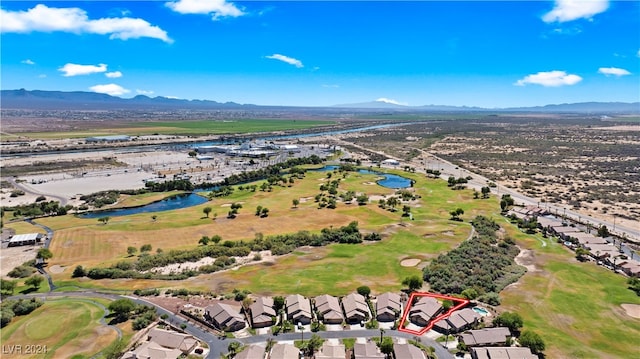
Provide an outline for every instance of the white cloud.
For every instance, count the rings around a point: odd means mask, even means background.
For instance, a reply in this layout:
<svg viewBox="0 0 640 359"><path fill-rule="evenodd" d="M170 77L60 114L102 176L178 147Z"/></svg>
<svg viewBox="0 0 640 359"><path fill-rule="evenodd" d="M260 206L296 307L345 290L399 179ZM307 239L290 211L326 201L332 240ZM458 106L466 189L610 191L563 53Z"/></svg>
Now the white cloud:
<svg viewBox="0 0 640 359"><path fill-rule="evenodd" d="M265 58L278 60L295 66L298 68L300 68L304 67L301 61L294 58L279 54L272 54L274 55L266 56L267 57Z"/></svg>
<svg viewBox="0 0 640 359"><path fill-rule="evenodd" d="M81 65L77 64L67 63L62 67L57 70L63 72L63 76L68 77L82 75L86 75L96 73L101 73L107 71L107 64L91 65Z"/></svg>
<svg viewBox="0 0 640 359"><path fill-rule="evenodd" d="M113 84L96 85L89 88L91 90L95 92L100 93L107 94L113 96L119 96L130 92L130 90L124 88L119 85L115 84L111 83Z"/></svg>
<svg viewBox="0 0 640 359"><path fill-rule="evenodd" d="M610 68L600 68L598 69L598 73L603 74L607 76L615 76L619 77L621 76L630 75L631 73L625 69L612 67L608 67Z"/></svg>
<svg viewBox="0 0 640 359"><path fill-rule="evenodd" d="M341 85L333 84L323 84L322 87L327 88L339 88L340 86Z"/></svg>
<svg viewBox="0 0 640 359"><path fill-rule="evenodd" d="M22 60L21 63L24 64L31 65L35 65L35 62L30 59L24 59L26 60Z"/></svg>
<svg viewBox="0 0 640 359"><path fill-rule="evenodd" d="M527 84L535 84L547 87L557 87L567 85L572 85L576 84L582 80L580 76L573 74L568 74L564 71L554 70L556 71L543 72L539 72L535 74L528 75L521 79L514 84L518 86L523 86Z"/></svg>
<svg viewBox="0 0 640 359"><path fill-rule="evenodd" d="M166 42L172 42L165 31L142 19L125 17L119 18L103 18L95 20L89 19L85 10L78 8L52 8L39 4L26 11L7 11L0 9L0 32L26 33L35 32L53 32L58 31L78 34L85 33L99 34L104 35L109 34L110 39L125 39L146 37L159 39Z"/></svg>
<svg viewBox="0 0 640 359"><path fill-rule="evenodd" d="M112 71L114 72L109 72L105 73L105 76L108 78L119 78L123 76L123 74L119 71Z"/></svg>
<svg viewBox="0 0 640 359"><path fill-rule="evenodd" d="M639 49L636 55L638 57L640 57L640 49Z"/></svg>
<svg viewBox="0 0 640 359"><path fill-rule="evenodd" d="M146 90L136 89L136 93L142 95L146 95L148 96L154 94L154 91L148 90L148 91Z"/></svg>
<svg viewBox="0 0 640 359"><path fill-rule="evenodd" d="M408 103L400 102L393 99L384 98L383 96L383 98L379 98L375 101L378 102L380 102L397 105L408 106Z"/></svg>
<svg viewBox="0 0 640 359"><path fill-rule="evenodd" d="M177 1L164 3L165 5L174 11L183 14L207 14L211 15L213 20L217 20L222 17L238 17L246 14L243 11L232 3L228 2L225 0L179 0Z"/></svg>
<svg viewBox="0 0 640 359"><path fill-rule="evenodd" d="M607 10L609 5L609 0L556 0L554 8L549 12L545 14L542 18L543 21L548 23L555 22L566 22L576 20L581 18L590 19L595 15L603 12Z"/></svg>
<svg viewBox="0 0 640 359"><path fill-rule="evenodd" d="M37 77L40 78L45 78L48 76L45 74L41 74Z"/></svg>

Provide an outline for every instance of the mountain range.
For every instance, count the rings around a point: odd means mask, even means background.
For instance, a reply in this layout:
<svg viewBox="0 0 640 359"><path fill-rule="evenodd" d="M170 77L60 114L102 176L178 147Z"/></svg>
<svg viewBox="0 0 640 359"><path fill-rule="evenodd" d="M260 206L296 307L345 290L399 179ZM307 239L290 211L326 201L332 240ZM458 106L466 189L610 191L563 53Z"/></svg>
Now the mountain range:
<svg viewBox="0 0 640 359"><path fill-rule="evenodd" d="M263 106L230 102L223 103L209 100L191 100L162 97L150 97L143 95L139 95L132 98L123 98L100 93L76 91L72 92L33 90L18 89L20 90L0 90L0 108L7 109L60 110L150 110L156 109L175 110L249 109L272 108L285 108L289 106ZM399 112L439 112L559 112L582 113L617 113L640 114L640 102L592 102L553 104L543 106L504 108L489 108L458 106L435 105L411 106L400 104L384 99L369 102L337 105L326 108L329 109L380 110ZM293 109L301 107L289 107Z"/></svg>

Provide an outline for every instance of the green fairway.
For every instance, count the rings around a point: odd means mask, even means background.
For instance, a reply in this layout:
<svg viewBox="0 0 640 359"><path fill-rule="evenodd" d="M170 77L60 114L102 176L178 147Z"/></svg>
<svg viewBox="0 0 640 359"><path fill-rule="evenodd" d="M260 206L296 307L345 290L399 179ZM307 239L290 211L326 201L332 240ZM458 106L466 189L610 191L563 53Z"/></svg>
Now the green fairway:
<svg viewBox="0 0 640 359"><path fill-rule="evenodd" d="M581 263L576 261L572 252L551 240L546 241L547 245L543 247L541 243L542 238L522 235L515 237L525 246L534 250L536 258L536 271L527 273L518 283L501 293L504 309L518 312L524 319L525 327L538 332L547 344L546 355L550 358L630 358L637 352L640 335L640 320L627 315L619 305L626 303L640 304L640 297L626 288L626 278L596 265L592 263Z"/></svg>
<svg viewBox="0 0 640 359"><path fill-rule="evenodd" d="M22 353L11 354L3 353L3 358L88 358L99 352L118 337L116 331L99 322L105 311L95 302L89 299L79 299L63 298L65 299L48 300L39 308L28 315L15 317L11 323L2 330L2 342L5 348L18 345L22 346ZM29 347L41 349L37 352L27 353L25 349Z"/></svg>
<svg viewBox="0 0 640 359"><path fill-rule="evenodd" d="M98 129L84 129L76 131L52 132L25 132L18 135L34 139L48 139L81 138L96 136L117 135L128 135L135 136L156 134L167 135L203 135L238 134L308 129L316 127L334 125L335 121L326 120L266 119L240 119L236 120L195 120L173 121L145 121L121 122Z"/></svg>

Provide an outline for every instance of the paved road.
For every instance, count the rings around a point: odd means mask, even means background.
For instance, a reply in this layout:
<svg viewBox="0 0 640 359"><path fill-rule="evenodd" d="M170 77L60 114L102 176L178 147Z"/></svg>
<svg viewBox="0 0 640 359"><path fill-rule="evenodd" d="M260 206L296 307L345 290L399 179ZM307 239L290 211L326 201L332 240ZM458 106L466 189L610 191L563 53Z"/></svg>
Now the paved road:
<svg viewBox="0 0 640 359"><path fill-rule="evenodd" d="M44 267L45 262L41 259L36 259L36 267L39 273L41 273L46 279L48 283L50 292L55 290L57 287L54 283L50 275L46 271ZM25 222L43 228L47 233L47 235L43 247L48 249L50 245L54 235L54 231L50 228L41 224L39 224L30 219L26 219Z"/></svg>
<svg viewBox="0 0 640 359"><path fill-rule="evenodd" d="M257 335L239 339L232 339L222 338L202 328L202 326L177 315L173 312L141 298L131 296L127 296L98 292L91 290L83 290L85 291L40 293L12 296L4 299L27 299L35 297L45 299L53 297L56 298L63 297L86 298L102 298L111 300L115 300L123 298L128 298L139 304L150 305L155 307L157 312L160 316L164 314L168 316L167 321L173 325L178 327L182 324L186 325L184 331L207 343L210 351L206 358L213 359L218 359L223 354L227 353L228 345L233 341L237 341L244 344L249 344L266 343L268 339L272 338L278 341L290 341L300 339L302 334L298 332L281 334L276 336L268 335ZM338 339L363 337L367 338L374 337L378 337L381 332L377 329L370 330L348 330L342 331L320 332L314 333L323 338L338 338ZM431 339L424 337L420 337L420 341L425 345L434 347L436 355L440 359L454 359L454 356L446 350L443 346ZM415 339L414 335L393 330L385 330L385 336L409 339ZM310 333L306 332L309 336L310 338Z"/></svg>

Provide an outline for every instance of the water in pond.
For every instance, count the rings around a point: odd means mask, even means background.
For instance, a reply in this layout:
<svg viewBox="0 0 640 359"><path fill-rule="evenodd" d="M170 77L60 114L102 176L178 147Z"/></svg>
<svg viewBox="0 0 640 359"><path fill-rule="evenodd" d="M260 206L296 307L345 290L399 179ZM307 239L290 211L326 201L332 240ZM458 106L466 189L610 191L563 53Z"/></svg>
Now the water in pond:
<svg viewBox="0 0 640 359"><path fill-rule="evenodd" d="M172 196L143 206L135 207L123 208L89 212L81 214L80 217L85 218L97 218L109 216L109 217L130 215L142 213L149 213L167 211L190 207L202 204L208 201L206 198L194 193L187 194L184 194Z"/></svg>
<svg viewBox="0 0 640 359"><path fill-rule="evenodd" d="M365 174L373 174L384 177L384 178L375 182L379 185L387 188L396 189L406 188L411 186L411 180L407 178L398 175L380 172L365 169L361 169L357 172ZM327 165L318 169L313 169L310 171L321 171L321 172L337 170L340 167L336 165Z"/></svg>

